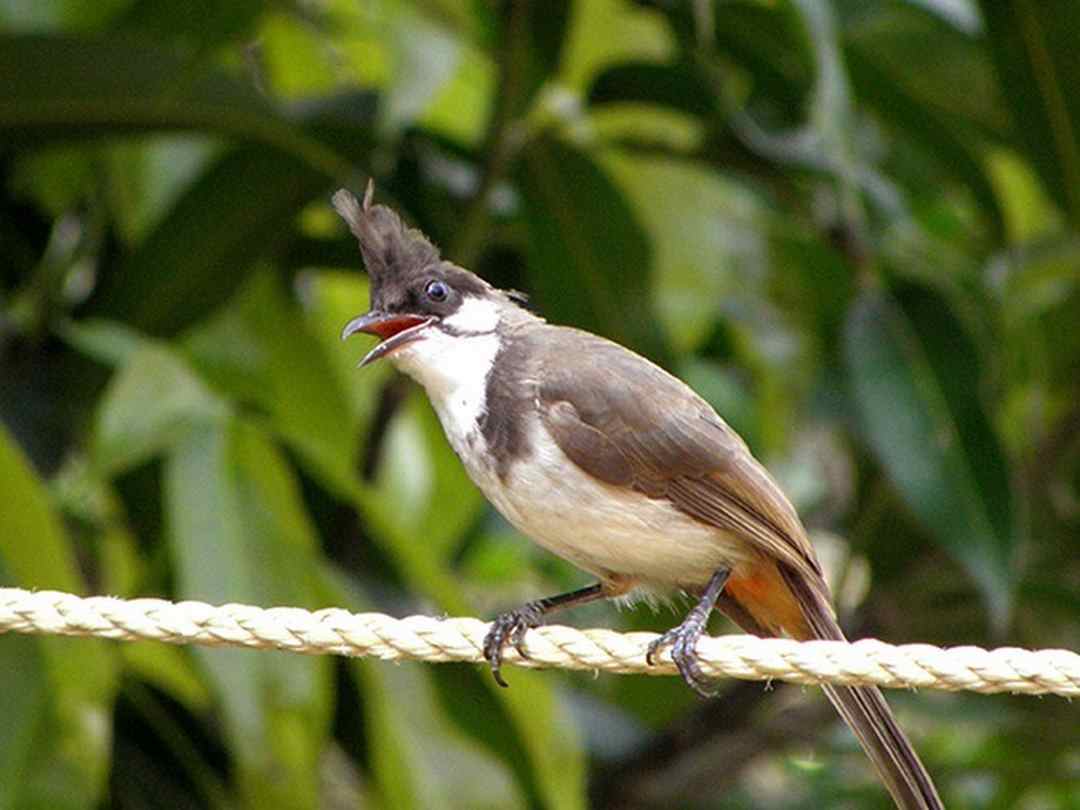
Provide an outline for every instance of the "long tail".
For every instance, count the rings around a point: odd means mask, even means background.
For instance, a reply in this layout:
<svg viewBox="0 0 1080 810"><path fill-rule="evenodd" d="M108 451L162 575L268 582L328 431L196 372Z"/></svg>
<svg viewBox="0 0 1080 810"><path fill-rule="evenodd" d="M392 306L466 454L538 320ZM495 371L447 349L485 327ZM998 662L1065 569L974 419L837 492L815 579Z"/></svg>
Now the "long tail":
<svg viewBox="0 0 1080 810"><path fill-rule="evenodd" d="M831 702L859 740L897 805L901 810L943 810L944 806L928 773L907 737L896 721L880 690L875 687L842 687L825 685L823 689ZM799 605L814 639L846 640L822 592L816 589L801 576L781 568L782 576Z"/></svg>

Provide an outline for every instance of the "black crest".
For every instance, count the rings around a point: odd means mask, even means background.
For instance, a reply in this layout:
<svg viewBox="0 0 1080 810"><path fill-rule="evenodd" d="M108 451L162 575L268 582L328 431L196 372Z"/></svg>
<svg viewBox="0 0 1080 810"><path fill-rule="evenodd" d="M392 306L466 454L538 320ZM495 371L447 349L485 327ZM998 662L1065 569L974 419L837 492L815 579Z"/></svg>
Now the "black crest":
<svg viewBox="0 0 1080 810"><path fill-rule="evenodd" d="M357 237L367 271L376 285L389 278L400 279L412 275L440 262L440 252L419 230L406 226L398 214L388 207L372 203L374 187L369 180L362 205L347 189L340 189L332 197L333 206L348 224L352 233Z"/></svg>
<svg viewBox="0 0 1080 810"><path fill-rule="evenodd" d="M340 189L332 197L333 206L348 224L353 234L357 237L366 268L371 279L372 307L387 310L447 316L457 308L465 295L501 295L478 276L441 258L438 248L419 230L408 227L397 213L386 206L373 204L373 184L369 182L362 205L349 190ZM442 281L448 286L438 299L431 299L426 292L433 281Z"/></svg>

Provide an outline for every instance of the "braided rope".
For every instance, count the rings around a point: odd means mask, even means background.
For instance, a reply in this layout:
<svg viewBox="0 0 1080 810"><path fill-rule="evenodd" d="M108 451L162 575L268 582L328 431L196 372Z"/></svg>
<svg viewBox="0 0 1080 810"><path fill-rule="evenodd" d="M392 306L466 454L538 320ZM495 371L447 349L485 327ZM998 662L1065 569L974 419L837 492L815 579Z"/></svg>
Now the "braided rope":
<svg viewBox="0 0 1080 810"><path fill-rule="evenodd" d="M391 660L482 662L482 641L490 625L474 618L439 619L420 615L399 620L379 613L355 614L335 608L312 611L286 607L266 609L240 604L213 605L192 601L176 603L158 599L85 598L62 592L0 588L0 632L89 636L128 641L147 639L171 643L282 649L301 653L375 657ZM698 648L701 667L707 675L751 680L774 679L803 684L877 685L881 687L968 690L986 694L1003 692L1080 697L1080 655L1066 650L983 649L971 646L945 649L923 644L896 646L870 639L850 643L827 641L804 642L733 635L701 638ZM675 673L668 652L661 655L655 666L646 665L645 652L655 633L621 633L598 629L584 631L553 625L530 630L525 639L526 660L510 647L504 661L530 667L549 667L663 675Z"/></svg>

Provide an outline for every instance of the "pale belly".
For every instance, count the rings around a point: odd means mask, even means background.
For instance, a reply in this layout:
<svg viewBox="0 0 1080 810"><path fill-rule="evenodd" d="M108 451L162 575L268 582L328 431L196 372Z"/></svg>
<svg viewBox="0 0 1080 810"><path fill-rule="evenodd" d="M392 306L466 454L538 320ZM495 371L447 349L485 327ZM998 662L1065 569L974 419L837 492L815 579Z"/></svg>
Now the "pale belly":
<svg viewBox="0 0 1080 810"><path fill-rule="evenodd" d="M695 589L704 586L720 567L732 568L754 559L747 543L687 516L662 499L652 499L628 489L610 486L586 474L563 454L534 415L530 428L528 456L511 464L505 481L500 478L477 423L486 408L484 374L459 374L465 383L448 376L436 376L433 368L447 373L453 369L447 358L463 364L458 352L419 363L414 356L425 347L425 340L398 351L395 362L425 385L448 439L476 485L510 523L541 546L603 580L658 590L673 588ZM477 349L488 353L474 364L481 369L489 367L498 345L477 340Z"/></svg>
<svg viewBox="0 0 1080 810"><path fill-rule="evenodd" d="M717 569L752 561L746 543L680 512L664 499L651 499L639 493L600 482L574 465L550 439L541 442L534 432L533 455L511 467L505 484L483 460L486 454L460 453L474 482L512 525L543 547L600 578L638 584L654 589L703 587Z"/></svg>

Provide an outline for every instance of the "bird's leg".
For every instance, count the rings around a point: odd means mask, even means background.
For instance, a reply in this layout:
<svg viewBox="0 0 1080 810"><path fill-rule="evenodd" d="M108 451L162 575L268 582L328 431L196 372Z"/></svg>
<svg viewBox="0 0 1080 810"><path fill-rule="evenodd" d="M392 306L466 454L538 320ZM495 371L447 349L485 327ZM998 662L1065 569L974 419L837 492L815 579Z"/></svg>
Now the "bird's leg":
<svg viewBox="0 0 1080 810"><path fill-rule="evenodd" d="M607 595L604 586L600 582L590 586L571 592L537 600L527 603L521 607L498 616L494 621L484 640L484 656L490 665L492 673L497 683L504 687L508 686L500 672L503 650L508 643L513 645L520 655L528 657L523 648L524 635L527 630L539 626L547 613L559 609L587 603L603 598Z"/></svg>
<svg viewBox="0 0 1080 810"><path fill-rule="evenodd" d="M704 697L712 697L716 692L697 664L696 643L705 630L708 620L729 578L730 570L722 567L712 576L699 601L691 610L681 624L667 631L649 645L646 657L647 664L652 665L658 652L668 645L672 647L672 658L684 680L695 692Z"/></svg>

